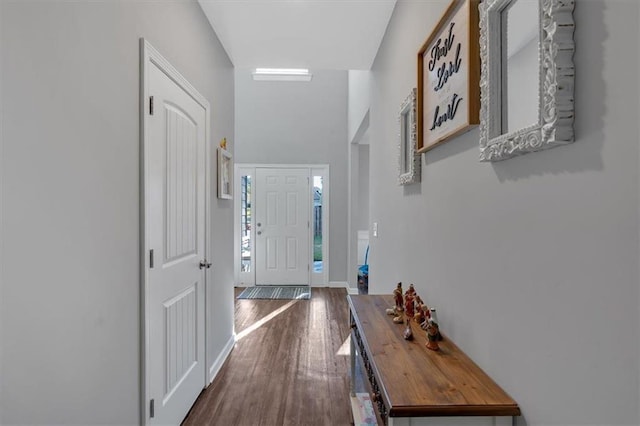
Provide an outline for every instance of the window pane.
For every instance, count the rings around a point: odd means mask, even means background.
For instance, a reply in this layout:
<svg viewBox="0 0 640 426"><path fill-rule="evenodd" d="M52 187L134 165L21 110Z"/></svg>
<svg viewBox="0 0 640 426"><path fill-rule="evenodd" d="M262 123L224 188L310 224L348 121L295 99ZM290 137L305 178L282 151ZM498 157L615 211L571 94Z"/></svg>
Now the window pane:
<svg viewBox="0 0 640 426"><path fill-rule="evenodd" d="M240 210L241 232L241 272L251 272L252 255L251 232L251 175L245 175L241 177L241 206Z"/></svg>
<svg viewBox="0 0 640 426"><path fill-rule="evenodd" d="M322 176L313 176L313 183L313 242L314 266L313 273L322 273L323 269L322 231Z"/></svg>

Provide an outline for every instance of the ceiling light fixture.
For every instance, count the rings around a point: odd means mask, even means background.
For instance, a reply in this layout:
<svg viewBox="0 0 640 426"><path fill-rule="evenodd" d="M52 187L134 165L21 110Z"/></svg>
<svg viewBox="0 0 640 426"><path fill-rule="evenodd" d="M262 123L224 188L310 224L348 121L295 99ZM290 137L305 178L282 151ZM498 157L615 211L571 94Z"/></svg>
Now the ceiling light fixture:
<svg viewBox="0 0 640 426"><path fill-rule="evenodd" d="M312 75L308 69L278 68L256 68L253 74L253 80L270 81L311 81Z"/></svg>

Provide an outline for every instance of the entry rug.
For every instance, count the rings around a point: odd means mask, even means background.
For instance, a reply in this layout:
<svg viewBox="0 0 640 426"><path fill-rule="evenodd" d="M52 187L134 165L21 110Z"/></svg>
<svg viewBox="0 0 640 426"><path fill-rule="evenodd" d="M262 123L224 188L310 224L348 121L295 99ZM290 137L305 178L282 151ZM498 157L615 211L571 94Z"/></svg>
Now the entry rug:
<svg viewBox="0 0 640 426"><path fill-rule="evenodd" d="M308 286L256 286L254 287L249 287L242 292L237 298L240 299L267 299L290 300L308 300L311 296L311 288Z"/></svg>

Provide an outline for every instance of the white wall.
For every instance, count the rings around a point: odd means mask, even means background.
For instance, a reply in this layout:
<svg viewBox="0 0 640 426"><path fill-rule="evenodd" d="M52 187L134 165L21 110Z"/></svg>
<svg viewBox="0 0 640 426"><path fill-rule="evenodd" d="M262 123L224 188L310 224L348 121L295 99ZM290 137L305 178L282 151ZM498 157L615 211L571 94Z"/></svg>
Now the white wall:
<svg viewBox="0 0 640 426"><path fill-rule="evenodd" d="M478 129L435 148L423 156L422 184L397 187L395 141L398 107L415 83L416 52L450 1L425 2L399 1L372 69L371 130L371 221L379 222L379 238L371 238L370 265L370 293L390 293L393 282L413 283L426 301L437 307L444 331L519 402L523 415L517 424L538 425L638 425L640 336L639 295L639 194L638 3L634 1L578 1L575 9L576 31L576 143L494 164L478 163Z"/></svg>
<svg viewBox="0 0 640 426"><path fill-rule="evenodd" d="M371 71L366 70L348 70L348 139L349 143L358 142L357 140L353 141L359 136L363 136L356 133L367 129L361 129L362 123L369 109L370 100Z"/></svg>
<svg viewBox="0 0 640 426"><path fill-rule="evenodd" d="M3 175L2 242L5 248L1 275L3 296L0 317L4 326L0 378L2 394L2 424L136 424L140 421L139 178L139 37L146 37L212 104L212 145L224 136L233 139L233 67L196 2L25 2L3 1L0 39L3 139L2 165ZM209 365L231 337L233 329L232 259L232 203L217 201L212 186L213 267L208 279L210 317L208 330L213 338L209 350Z"/></svg>
<svg viewBox="0 0 640 426"><path fill-rule="evenodd" d="M366 154L367 158L361 158L363 148L359 144L368 144L370 122L369 117L371 82L371 70L349 70L348 75L348 139L349 143L348 154L349 179L348 232L348 280L355 289L358 278L359 252L359 245L358 230L368 229L368 198L365 199L365 190L368 197L368 150ZM366 181L362 179L366 173ZM367 208L363 208L366 203Z"/></svg>
<svg viewBox="0 0 640 426"><path fill-rule="evenodd" d="M347 281L350 287L356 288L358 280L358 239L359 203L359 145L356 143L348 143L348 224L347 228L348 240L347 265Z"/></svg>
<svg viewBox="0 0 640 426"><path fill-rule="evenodd" d="M363 144L358 146L359 151L358 184L358 231L367 231L369 228L369 193L370 189L369 182L369 175L370 171L369 164L369 144Z"/></svg>
<svg viewBox="0 0 640 426"><path fill-rule="evenodd" d="M330 164L330 200L329 281L346 282L347 227L347 71L324 71L312 70L313 78L311 82L293 82L253 81L250 70L236 70L235 81L236 95L236 153L234 159L235 163L280 164Z"/></svg>

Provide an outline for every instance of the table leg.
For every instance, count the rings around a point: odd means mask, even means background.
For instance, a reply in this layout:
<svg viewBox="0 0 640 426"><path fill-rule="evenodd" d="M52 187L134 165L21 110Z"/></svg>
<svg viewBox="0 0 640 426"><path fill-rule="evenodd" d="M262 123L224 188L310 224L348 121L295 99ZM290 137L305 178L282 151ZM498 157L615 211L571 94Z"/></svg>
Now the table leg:
<svg viewBox="0 0 640 426"><path fill-rule="evenodd" d="M355 396L356 366L356 349L354 332L352 330L350 337L350 357L351 377L350 386L351 396Z"/></svg>

